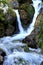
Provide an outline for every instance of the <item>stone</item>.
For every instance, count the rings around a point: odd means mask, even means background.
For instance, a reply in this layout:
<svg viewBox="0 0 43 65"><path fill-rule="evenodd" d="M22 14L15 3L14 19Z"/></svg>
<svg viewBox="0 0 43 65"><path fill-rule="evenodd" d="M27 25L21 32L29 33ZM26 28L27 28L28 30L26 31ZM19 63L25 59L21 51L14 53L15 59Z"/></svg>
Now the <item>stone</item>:
<svg viewBox="0 0 43 65"><path fill-rule="evenodd" d="M3 61L3 58L4 57L0 56L0 65Z"/></svg>
<svg viewBox="0 0 43 65"><path fill-rule="evenodd" d="M38 48L36 38L35 39L36 33L33 31L31 34L21 41L24 43L28 45L29 47L34 48Z"/></svg>
<svg viewBox="0 0 43 65"><path fill-rule="evenodd" d="M14 9L18 9L19 8L19 4L17 0L11 0L9 3L12 8Z"/></svg>
<svg viewBox="0 0 43 65"><path fill-rule="evenodd" d="M0 37L6 36L10 36L11 35L12 36L14 34L19 33L18 23L17 20L16 13L10 8L9 8L6 14L3 14L3 11L0 12ZM5 17L3 16L5 15ZM1 15L1 13L2 13L2 14ZM3 19L3 17L4 17L4 18Z"/></svg>
<svg viewBox="0 0 43 65"><path fill-rule="evenodd" d="M43 65L43 61L42 61L40 65Z"/></svg>
<svg viewBox="0 0 43 65"><path fill-rule="evenodd" d="M34 11L34 7L29 4L22 4L20 7L19 12L21 20L22 25L24 29L26 29L30 26L29 25L32 21L34 15L35 9ZM31 13L31 11L32 11L32 12Z"/></svg>
<svg viewBox="0 0 43 65"><path fill-rule="evenodd" d="M4 36L5 31L4 26L4 24L0 23L0 37Z"/></svg>
<svg viewBox="0 0 43 65"><path fill-rule="evenodd" d="M6 30L6 35L8 36L12 35L14 31L14 27L12 25L8 25L7 29Z"/></svg>
<svg viewBox="0 0 43 65"><path fill-rule="evenodd" d="M6 55L5 51L2 51L4 50L0 48L0 65L3 65L4 59L4 58Z"/></svg>
<svg viewBox="0 0 43 65"><path fill-rule="evenodd" d="M19 13L20 13L21 21L22 25L24 29L28 29L26 28L28 27L30 23L28 18L27 13L25 10L20 10Z"/></svg>
<svg viewBox="0 0 43 65"><path fill-rule="evenodd" d="M43 41L43 9L42 11L38 16L35 23L34 28L34 29L31 33L31 34L26 37L26 38L22 40L22 42L27 44L29 47L34 48L39 48L40 47L43 51L43 43L42 45ZM40 30L40 28L41 28L41 29ZM41 41L40 42L40 40L41 40Z"/></svg>

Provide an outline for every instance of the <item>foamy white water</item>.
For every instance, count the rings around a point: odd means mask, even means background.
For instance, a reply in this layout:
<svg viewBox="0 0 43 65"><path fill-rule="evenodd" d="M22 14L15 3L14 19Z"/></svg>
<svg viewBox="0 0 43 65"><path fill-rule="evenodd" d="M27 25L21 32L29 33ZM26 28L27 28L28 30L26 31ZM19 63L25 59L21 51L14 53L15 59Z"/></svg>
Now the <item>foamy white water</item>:
<svg viewBox="0 0 43 65"><path fill-rule="evenodd" d="M19 26L20 33L23 33L24 31L23 27L21 25L20 16L18 10L12 10L16 13L18 24L18 28Z"/></svg>

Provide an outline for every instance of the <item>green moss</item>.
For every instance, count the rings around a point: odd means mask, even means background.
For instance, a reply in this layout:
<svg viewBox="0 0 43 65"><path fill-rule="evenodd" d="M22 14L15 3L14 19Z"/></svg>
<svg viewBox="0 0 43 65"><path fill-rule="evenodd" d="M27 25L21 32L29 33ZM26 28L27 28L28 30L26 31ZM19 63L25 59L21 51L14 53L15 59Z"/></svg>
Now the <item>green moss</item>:
<svg viewBox="0 0 43 65"><path fill-rule="evenodd" d="M0 4L3 3L3 7L7 4L8 6L8 1L6 0L0 0Z"/></svg>
<svg viewBox="0 0 43 65"><path fill-rule="evenodd" d="M24 49L25 52L29 52L29 47L27 46L25 46Z"/></svg>
<svg viewBox="0 0 43 65"><path fill-rule="evenodd" d="M40 26L40 31L38 35L38 40L39 38L38 45L43 51L43 13L41 18L39 28Z"/></svg>
<svg viewBox="0 0 43 65"><path fill-rule="evenodd" d="M33 16L35 11L33 6L29 4L22 4L20 7L20 9L24 9L26 11L29 18L33 18L31 17Z"/></svg>
<svg viewBox="0 0 43 65"><path fill-rule="evenodd" d="M3 21L5 20L5 14L4 14L2 9L0 9L0 20Z"/></svg>
<svg viewBox="0 0 43 65"><path fill-rule="evenodd" d="M13 11L11 7L9 7L8 12L11 16L16 17L16 13Z"/></svg>

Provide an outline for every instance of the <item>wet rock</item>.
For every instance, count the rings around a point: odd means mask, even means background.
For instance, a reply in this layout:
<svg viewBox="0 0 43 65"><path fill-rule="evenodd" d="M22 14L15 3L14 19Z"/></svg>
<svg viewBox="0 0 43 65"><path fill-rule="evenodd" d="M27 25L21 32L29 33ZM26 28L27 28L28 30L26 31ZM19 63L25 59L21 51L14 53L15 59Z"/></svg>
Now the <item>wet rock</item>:
<svg viewBox="0 0 43 65"><path fill-rule="evenodd" d="M6 55L6 54L0 47L0 65L3 65L4 59L4 58Z"/></svg>
<svg viewBox="0 0 43 65"><path fill-rule="evenodd" d="M40 31L38 35L37 36L38 42L37 42L39 47L41 48L43 54L43 9L42 11L40 20L39 27Z"/></svg>
<svg viewBox="0 0 43 65"><path fill-rule="evenodd" d="M43 41L42 38L43 40L43 33L42 35L43 27L43 21L42 23L43 19L43 18L42 14L43 16L43 10L38 16L35 23L34 27L35 27L32 33L23 40L22 42L25 43L30 47L35 48L39 47L43 49L43 43L42 45ZM40 26L41 24L41 28L40 30ZM40 21L41 21L41 22L40 23ZM42 16L42 17L41 17L41 16Z"/></svg>
<svg viewBox="0 0 43 65"><path fill-rule="evenodd" d="M4 24L2 23L0 23L0 37L4 36L5 31L4 26Z"/></svg>
<svg viewBox="0 0 43 65"><path fill-rule="evenodd" d="M20 5L24 3L32 3L32 0L18 0L18 1Z"/></svg>
<svg viewBox="0 0 43 65"><path fill-rule="evenodd" d="M26 28L29 27L29 25L32 21L34 13L34 7L28 4L22 4L20 7L19 14L20 12L21 22L24 29L28 29ZM31 11L32 11L32 12L31 13Z"/></svg>
<svg viewBox="0 0 43 65"><path fill-rule="evenodd" d="M38 46L37 45L37 41L35 37L37 33L38 32L33 31L31 34L24 39L23 40L22 42L26 44L30 47L33 48L37 48Z"/></svg>
<svg viewBox="0 0 43 65"><path fill-rule="evenodd" d="M4 21L7 23L6 34L6 35L10 35L18 33L19 31L17 19L15 12L14 12L10 10L11 11L6 14L6 20L8 21Z"/></svg>
<svg viewBox="0 0 43 65"><path fill-rule="evenodd" d="M19 13L20 11L21 22L24 29L25 29L29 26L30 22L28 16L27 17L27 12L24 10L20 10Z"/></svg>
<svg viewBox="0 0 43 65"><path fill-rule="evenodd" d="M6 30L6 35L8 36L12 35L14 31L14 27L12 25L8 25L7 29Z"/></svg>
<svg viewBox="0 0 43 65"><path fill-rule="evenodd" d="M3 61L3 57L1 55L0 57L0 64L2 65Z"/></svg>
<svg viewBox="0 0 43 65"><path fill-rule="evenodd" d="M42 15L42 10L38 16L37 15L36 21L34 26L36 27L39 26Z"/></svg>
<svg viewBox="0 0 43 65"><path fill-rule="evenodd" d="M40 65L43 65L43 61L42 61Z"/></svg>
<svg viewBox="0 0 43 65"><path fill-rule="evenodd" d="M19 9L17 8L19 8L19 4L17 0L12 0L10 1L9 2L10 6L13 8Z"/></svg>
<svg viewBox="0 0 43 65"><path fill-rule="evenodd" d="M19 32L18 24L16 14L10 7L5 15L5 18L2 10L2 13L1 11L2 14L0 14L1 15L3 15L1 19L0 17L0 37L7 36L9 36L15 34ZM4 18L3 19L3 17L4 17Z"/></svg>

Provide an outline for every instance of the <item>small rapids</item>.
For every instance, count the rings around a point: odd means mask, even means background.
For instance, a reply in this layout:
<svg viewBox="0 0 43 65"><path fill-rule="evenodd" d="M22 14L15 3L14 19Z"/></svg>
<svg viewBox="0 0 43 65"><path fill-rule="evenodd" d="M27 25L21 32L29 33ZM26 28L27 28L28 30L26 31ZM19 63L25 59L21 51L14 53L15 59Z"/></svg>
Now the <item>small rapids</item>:
<svg viewBox="0 0 43 65"><path fill-rule="evenodd" d="M20 32L19 34L13 35L13 37L8 36L6 37L0 38L0 48L5 51L6 55L4 59L3 65L40 65L40 64L43 60L43 55L41 54L40 53L40 49L34 49L28 48L29 50L27 53L24 49L24 47L28 46L27 45L22 43L21 40L25 38L26 36L31 35L29 34L33 31L35 22L37 17L40 12L41 7L42 3L42 1L40 0L32 0L33 2L32 6L33 5L35 9L35 11L32 23L30 25L26 31L25 32L21 24L20 17L18 10L14 10L14 9L12 10L16 13L18 24L18 25ZM7 5L4 9L3 7L4 11L5 13L7 8L8 9ZM0 8L1 8L1 7L0 6ZM21 41L18 41L19 40Z"/></svg>

